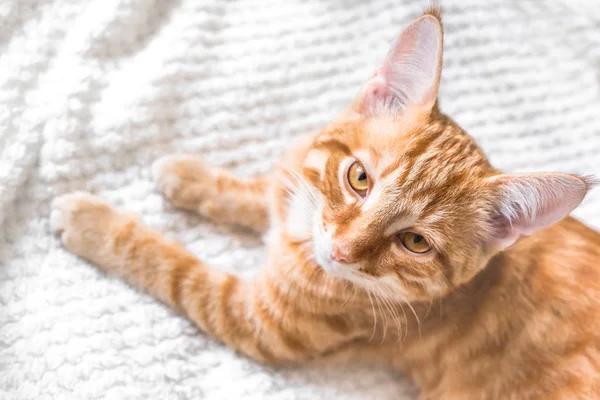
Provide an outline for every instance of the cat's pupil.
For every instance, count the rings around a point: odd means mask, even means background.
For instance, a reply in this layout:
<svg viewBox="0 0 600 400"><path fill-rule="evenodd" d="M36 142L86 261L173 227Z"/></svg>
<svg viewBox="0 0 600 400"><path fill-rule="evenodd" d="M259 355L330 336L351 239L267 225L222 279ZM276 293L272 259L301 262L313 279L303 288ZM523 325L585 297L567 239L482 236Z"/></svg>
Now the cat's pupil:
<svg viewBox="0 0 600 400"><path fill-rule="evenodd" d="M420 243L423 239L424 238L420 235L414 235L413 240L414 243Z"/></svg>
<svg viewBox="0 0 600 400"><path fill-rule="evenodd" d="M358 178L359 181L362 181L367 179L366 172L365 174L364 172L360 174Z"/></svg>

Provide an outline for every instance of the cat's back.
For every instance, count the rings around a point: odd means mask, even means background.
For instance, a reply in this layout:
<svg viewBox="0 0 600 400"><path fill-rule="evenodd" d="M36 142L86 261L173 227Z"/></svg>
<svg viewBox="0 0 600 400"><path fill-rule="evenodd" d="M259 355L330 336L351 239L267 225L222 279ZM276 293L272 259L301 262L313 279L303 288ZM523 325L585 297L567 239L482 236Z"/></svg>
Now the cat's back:
<svg viewBox="0 0 600 400"><path fill-rule="evenodd" d="M433 379L424 399L435 398L543 399L600 398L600 234L574 218L569 218L521 240L491 260L486 270L469 285L475 290L470 301L460 301L448 320L460 327L453 337L447 333L452 331L439 326L433 328L431 338L447 363L439 362L444 379L439 379L429 364L428 369L416 371L425 387L429 386L428 378ZM452 308L449 297L446 307ZM454 365L462 365L455 372ZM484 377L495 376L491 380Z"/></svg>

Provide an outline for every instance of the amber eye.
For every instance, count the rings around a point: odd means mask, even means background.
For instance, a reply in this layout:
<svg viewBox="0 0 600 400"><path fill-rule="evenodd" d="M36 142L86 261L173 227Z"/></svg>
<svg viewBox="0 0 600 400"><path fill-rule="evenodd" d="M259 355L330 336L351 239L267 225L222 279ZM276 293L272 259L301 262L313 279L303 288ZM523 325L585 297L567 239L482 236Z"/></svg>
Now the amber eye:
<svg viewBox="0 0 600 400"><path fill-rule="evenodd" d="M400 235L400 240L402 244L405 248L411 252L418 254L423 254L431 250L431 246L423 236L414 232L405 232Z"/></svg>
<svg viewBox="0 0 600 400"><path fill-rule="evenodd" d="M347 178L349 184L354 191L358 194L364 196L368 189L368 177L363 166L360 162L356 161L349 167Z"/></svg>

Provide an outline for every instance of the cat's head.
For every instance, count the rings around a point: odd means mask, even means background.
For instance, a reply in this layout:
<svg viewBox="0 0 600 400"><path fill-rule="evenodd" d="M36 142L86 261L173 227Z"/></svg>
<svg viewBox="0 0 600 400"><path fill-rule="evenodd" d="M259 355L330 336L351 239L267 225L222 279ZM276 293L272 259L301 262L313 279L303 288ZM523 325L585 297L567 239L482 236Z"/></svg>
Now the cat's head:
<svg viewBox="0 0 600 400"><path fill-rule="evenodd" d="M438 12L429 11L408 26L394 43L383 64L371 78L349 110L315 137L302 163L294 193L290 198L288 228L297 238L309 238L317 262L328 273L406 300L421 300L443 295L470 279L483 268L491 256L511 245L522 235L529 235L564 218L581 202L588 188L586 180L578 176L558 173L504 174L492 167L473 139L437 108L437 95L441 71L443 30Z"/></svg>

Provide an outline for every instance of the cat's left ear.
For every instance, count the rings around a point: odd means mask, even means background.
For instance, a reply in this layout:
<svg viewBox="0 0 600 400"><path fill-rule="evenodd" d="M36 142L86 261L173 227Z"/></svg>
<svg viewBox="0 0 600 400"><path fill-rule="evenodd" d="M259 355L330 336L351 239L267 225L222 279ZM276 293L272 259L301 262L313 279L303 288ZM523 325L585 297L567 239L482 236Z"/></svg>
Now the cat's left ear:
<svg viewBox="0 0 600 400"><path fill-rule="evenodd" d="M486 230L488 234L487 244L490 249L501 250L513 244L522 236L527 236L558 222L567 216L579 205L595 181L575 175L556 173L528 173L526 174L501 174L488 179L494 194L490 200L489 219L489 225Z"/></svg>
<svg viewBox="0 0 600 400"><path fill-rule="evenodd" d="M383 64L367 83L362 94L359 107L362 114L369 116L381 114L394 115L413 109L419 111L430 112L436 102L441 74L443 46L443 31L439 11L431 10L407 26L394 43Z"/></svg>

